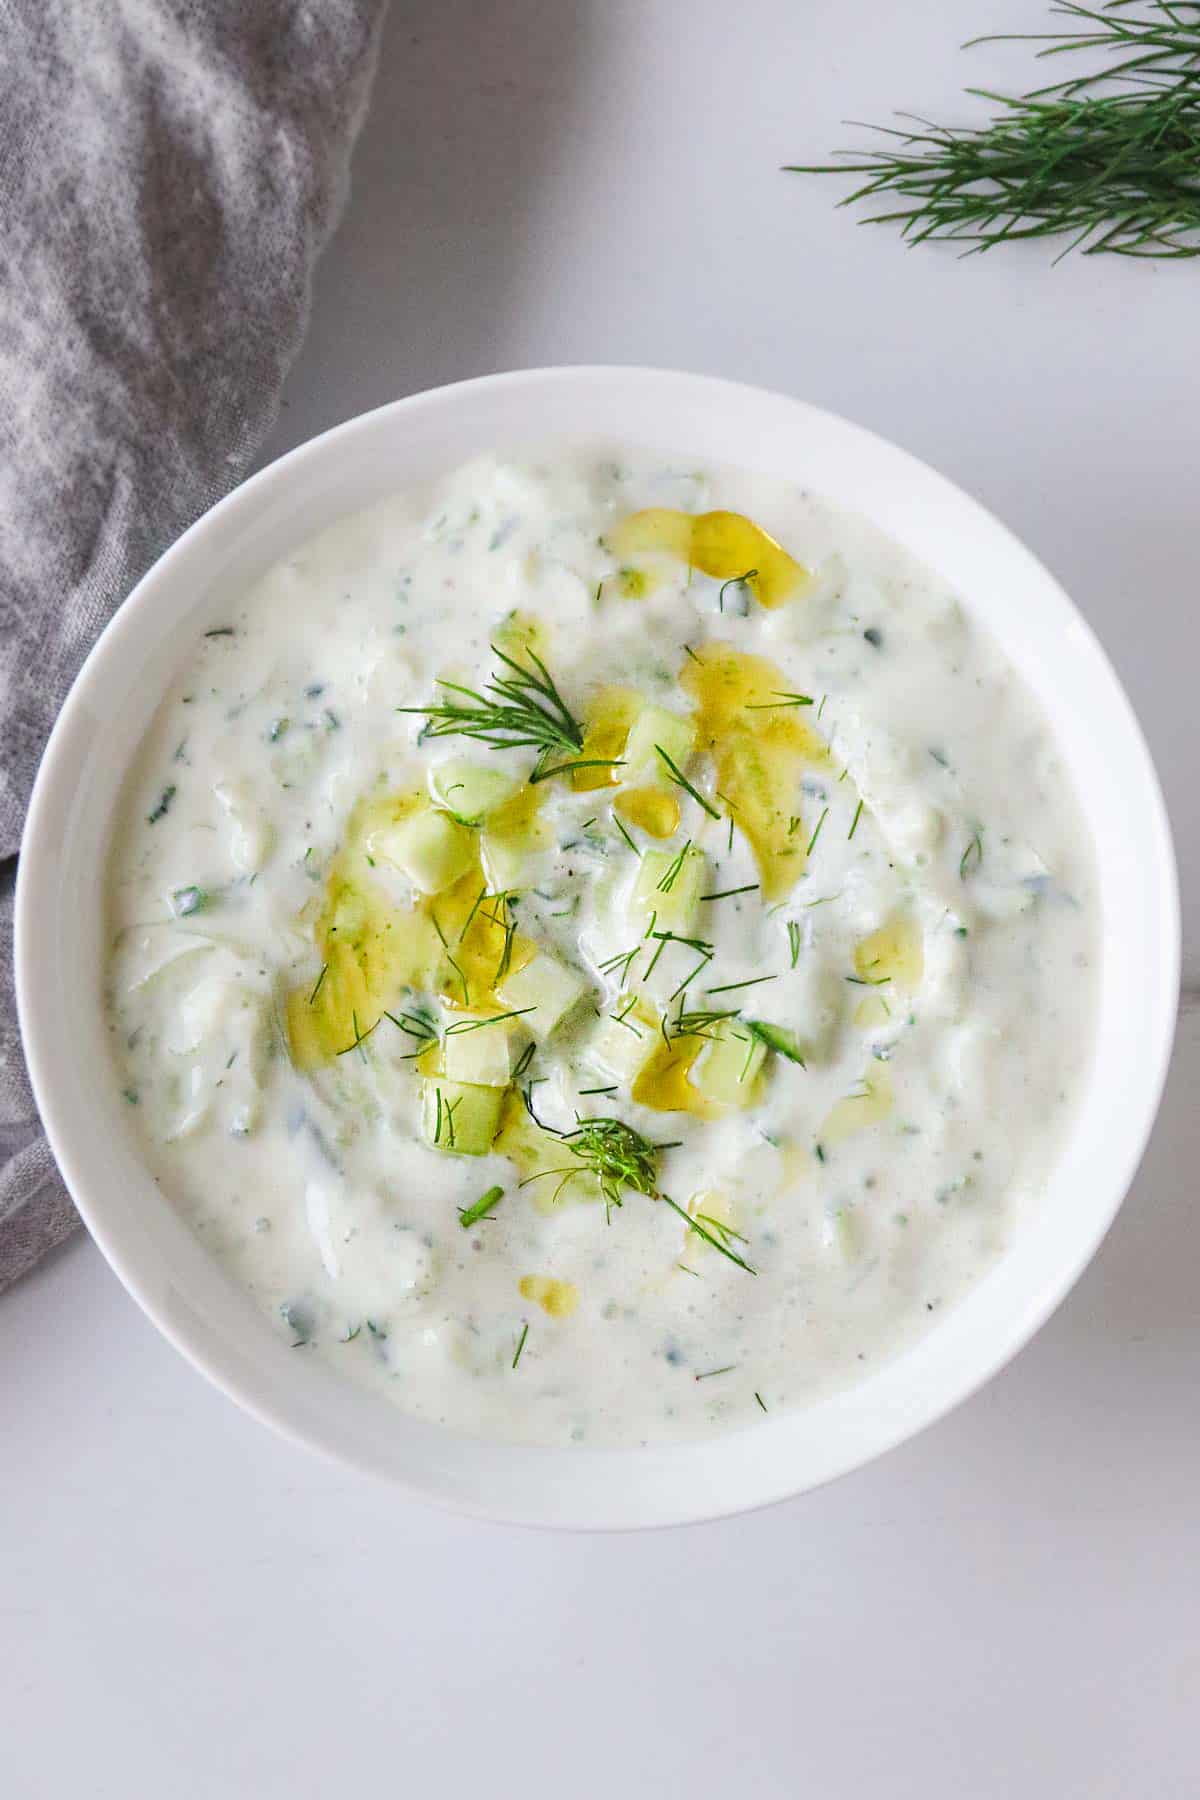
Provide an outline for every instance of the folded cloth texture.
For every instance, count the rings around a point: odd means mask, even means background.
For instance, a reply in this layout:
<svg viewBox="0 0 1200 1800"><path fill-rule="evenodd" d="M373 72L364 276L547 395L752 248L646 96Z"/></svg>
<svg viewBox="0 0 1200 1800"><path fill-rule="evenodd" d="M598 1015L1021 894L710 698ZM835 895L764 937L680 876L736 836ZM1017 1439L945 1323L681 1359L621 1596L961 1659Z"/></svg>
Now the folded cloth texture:
<svg viewBox="0 0 1200 1800"><path fill-rule="evenodd" d="M283 379L305 331L313 266L345 199L350 153L365 109L386 0L0 0L0 456L0 1290L72 1230L77 1220L39 1126L19 1046L12 969L13 884L23 821L38 762L58 709L95 638L138 579L182 529L243 478L276 416Z"/></svg>

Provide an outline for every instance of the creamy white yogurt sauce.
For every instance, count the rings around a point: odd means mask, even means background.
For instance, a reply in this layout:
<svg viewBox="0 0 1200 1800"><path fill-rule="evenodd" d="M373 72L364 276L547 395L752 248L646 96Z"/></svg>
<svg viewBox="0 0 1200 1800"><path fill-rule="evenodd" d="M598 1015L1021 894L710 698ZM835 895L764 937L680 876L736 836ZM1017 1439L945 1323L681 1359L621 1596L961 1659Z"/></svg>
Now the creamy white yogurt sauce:
<svg viewBox="0 0 1200 1800"><path fill-rule="evenodd" d="M296 1349L386 1390L404 1410L491 1439L614 1445L692 1438L804 1403L857 1379L931 1327L991 1265L1041 1196L1090 1059L1099 911L1090 848L1053 736L1015 671L940 580L870 526L810 494L755 475L657 466L639 454L557 447L533 463L479 458L428 493L403 493L300 546L196 638L138 756L111 851L109 1013L120 1087L159 1186ZM428 731L427 707L475 704L438 678L481 692L504 666L494 644L528 675L534 649L584 748L550 748L540 767L609 757L615 764L529 783L539 752ZM645 1141L646 1193L612 1181L606 1205L572 1132L595 1117L620 1119ZM679 522L718 509L742 522Z"/></svg>

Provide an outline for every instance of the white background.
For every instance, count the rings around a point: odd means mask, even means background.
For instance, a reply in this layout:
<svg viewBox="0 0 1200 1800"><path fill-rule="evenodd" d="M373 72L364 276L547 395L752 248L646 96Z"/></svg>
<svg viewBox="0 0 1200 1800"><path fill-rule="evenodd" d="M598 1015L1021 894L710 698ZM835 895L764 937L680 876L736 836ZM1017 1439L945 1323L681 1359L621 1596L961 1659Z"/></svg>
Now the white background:
<svg viewBox="0 0 1200 1800"><path fill-rule="evenodd" d="M1138 1183L1101 1254L1061 1312L1011 1369L945 1423L868 1470L809 1498L739 1522L632 1538L543 1536L437 1516L277 1441L218 1396L154 1334L86 1240L77 1239L0 1303L0 1796L5 1800L233 1800L484 1795L888 1796L888 1800L1171 1800L1200 1793L1200 1209L1200 1013L1186 1011L1166 1105ZM841 188L777 171L850 141L842 117L885 118L894 107L964 119L963 82L1020 81L1027 50L958 50L968 31L1046 24L1045 0L508 0L396 0L347 214L317 278L313 320L269 454L393 395L500 368L568 361L659 362L753 380L829 406L905 444L982 498L1049 562L1100 633L1142 716L1169 795L1184 875L1188 979L1200 978L1196 711L1200 276L1195 266L1068 260L1026 247L967 262L863 228L833 206Z"/></svg>

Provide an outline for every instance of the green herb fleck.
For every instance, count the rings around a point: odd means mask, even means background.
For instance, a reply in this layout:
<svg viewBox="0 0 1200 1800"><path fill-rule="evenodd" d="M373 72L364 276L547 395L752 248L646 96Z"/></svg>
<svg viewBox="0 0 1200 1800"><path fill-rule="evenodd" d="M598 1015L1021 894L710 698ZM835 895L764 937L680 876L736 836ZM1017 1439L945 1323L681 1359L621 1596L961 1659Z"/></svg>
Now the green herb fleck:
<svg viewBox="0 0 1200 1800"><path fill-rule="evenodd" d="M724 609L724 598L727 589L732 586L742 587L759 574L757 568L752 568L739 575L729 579L722 584L719 590L719 611L723 613Z"/></svg>
<svg viewBox="0 0 1200 1800"><path fill-rule="evenodd" d="M674 858L657 885L657 891L668 893L672 890L676 880L692 847L691 840L688 840Z"/></svg>
<svg viewBox="0 0 1200 1800"><path fill-rule="evenodd" d="M170 784L162 790L160 798L153 809L147 816L147 823L153 825L160 821L168 812L177 792L175 784Z"/></svg>
<svg viewBox="0 0 1200 1800"><path fill-rule="evenodd" d="M669 779L689 794L700 806L707 815L718 821L721 815L705 798L683 774L668 753L659 745L655 744L654 748L658 756L667 768Z"/></svg>
<svg viewBox="0 0 1200 1800"><path fill-rule="evenodd" d="M745 1027L752 1037L763 1044L769 1049L803 1068L807 1068L798 1040L792 1031L765 1021L746 1020Z"/></svg>
<svg viewBox="0 0 1200 1800"><path fill-rule="evenodd" d="M492 1212L503 1197L504 1191L501 1186L496 1185L487 1189L471 1206L460 1210L459 1217L460 1225L466 1230Z"/></svg>
<svg viewBox="0 0 1200 1800"><path fill-rule="evenodd" d="M187 916L203 910L208 905L209 895L199 886L191 885L174 891L172 895L172 906L176 916Z"/></svg>

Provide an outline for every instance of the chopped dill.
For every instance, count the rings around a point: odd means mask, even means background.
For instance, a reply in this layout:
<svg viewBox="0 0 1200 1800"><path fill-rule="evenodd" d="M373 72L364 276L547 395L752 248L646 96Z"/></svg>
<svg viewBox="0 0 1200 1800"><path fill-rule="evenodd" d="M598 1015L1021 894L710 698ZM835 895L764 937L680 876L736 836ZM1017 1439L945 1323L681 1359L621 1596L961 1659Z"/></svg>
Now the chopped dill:
<svg viewBox="0 0 1200 1800"><path fill-rule="evenodd" d="M801 928L798 922L789 920L787 924L787 931L790 955L790 968L796 969L802 945L802 937Z"/></svg>
<svg viewBox="0 0 1200 1800"><path fill-rule="evenodd" d="M811 855L818 839L830 807L826 806L820 816L808 843L805 855Z"/></svg>
<svg viewBox="0 0 1200 1800"><path fill-rule="evenodd" d="M688 1228L733 1263L751 1275L757 1275L758 1271L737 1252L723 1242L701 1222L688 1213L667 1195L664 1193L656 1196L666 1204L678 1215Z"/></svg>
<svg viewBox="0 0 1200 1800"><path fill-rule="evenodd" d="M426 1014L402 1011L397 1015L384 1008L383 1015L402 1032L412 1037L428 1042L435 1040L438 1034L435 1024Z"/></svg>
<svg viewBox="0 0 1200 1800"><path fill-rule="evenodd" d="M982 862L983 851L981 828L976 828L960 859L959 868L960 879L964 881L971 875L977 872Z"/></svg>
<svg viewBox="0 0 1200 1800"><path fill-rule="evenodd" d="M378 1019L370 1026L366 1032L361 1031L356 1012L352 1011L352 1026L354 1034L353 1041L336 1053L340 1057L360 1048L378 1027ZM367 1060L364 1050L363 1061Z"/></svg>
<svg viewBox="0 0 1200 1800"><path fill-rule="evenodd" d="M712 960L712 952L701 953L700 960L668 997L667 1003L668 1005L686 990L701 972Z"/></svg>
<svg viewBox="0 0 1200 1800"><path fill-rule="evenodd" d="M745 710L773 710L809 706L815 704L811 696L785 691L771 690L777 697L772 701L764 703L747 703Z"/></svg>
<svg viewBox="0 0 1200 1800"><path fill-rule="evenodd" d="M445 1036L465 1034L522 1016L537 1009L533 1005L477 1019L457 1021L447 1026Z"/></svg>
<svg viewBox="0 0 1200 1800"><path fill-rule="evenodd" d="M435 910L431 906L429 916L439 939L446 954L447 962L458 978L462 986L464 1005L469 1005L469 991L466 976L450 951L448 942Z"/></svg>
<svg viewBox="0 0 1200 1800"><path fill-rule="evenodd" d="M759 574L757 568L751 568L741 574L731 578L723 583L719 590L719 611L723 613L724 609L724 599L726 590L732 586L741 587Z"/></svg>
<svg viewBox="0 0 1200 1800"><path fill-rule="evenodd" d="M711 1038L719 1025L725 1021L739 1017L738 1009L700 1009L691 1011L680 1011L672 1023L672 1036L677 1037L696 1037Z"/></svg>
<svg viewBox="0 0 1200 1800"><path fill-rule="evenodd" d="M753 883L733 888L700 895L699 899L701 903L712 902L758 890L760 884Z"/></svg>
<svg viewBox="0 0 1200 1800"><path fill-rule="evenodd" d="M748 978L740 981L707 988L705 992L710 995L735 991L755 986L778 978L776 974L771 974L752 978Z"/></svg>
<svg viewBox="0 0 1200 1800"><path fill-rule="evenodd" d="M614 811L613 815L613 822L631 851L640 859L642 853L632 838L618 815Z"/></svg>
<svg viewBox="0 0 1200 1800"><path fill-rule="evenodd" d="M628 980L630 966L639 954L641 949L640 943L629 951L616 954L598 965L600 973L607 975L614 974L619 968L621 983Z"/></svg>
<svg viewBox="0 0 1200 1800"><path fill-rule="evenodd" d="M523 1325L515 1350L511 1366L515 1371L520 1360L529 1332L529 1326L527 1320Z"/></svg>
<svg viewBox="0 0 1200 1800"><path fill-rule="evenodd" d="M177 792L176 784L169 784L163 789L159 799L155 806L147 816L147 824L153 825L160 821L168 812Z"/></svg>
<svg viewBox="0 0 1200 1800"><path fill-rule="evenodd" d="M657 885L657 890L664 893L670 893L692 847L690 838L674 858Z"/></svg>
<svg viewBox="0 0 1200 1800"><path fill-rule="evenodd" d="M851 825L848 834L848 841L852 840L855 834L863 810L864 802L861 796L858 801Z"/></svg>
<svg viewBox="0 0 1200 1800"><path fill-rule="evenodd" d="M720 820L720 814L704 797L683 774L668 753L659 745L655 743L654 750L666 767L669 779L689 794L700 806L706 814L715 820Z"/></svg>

